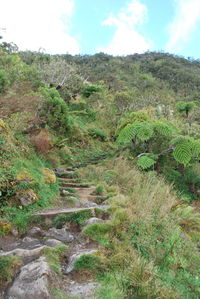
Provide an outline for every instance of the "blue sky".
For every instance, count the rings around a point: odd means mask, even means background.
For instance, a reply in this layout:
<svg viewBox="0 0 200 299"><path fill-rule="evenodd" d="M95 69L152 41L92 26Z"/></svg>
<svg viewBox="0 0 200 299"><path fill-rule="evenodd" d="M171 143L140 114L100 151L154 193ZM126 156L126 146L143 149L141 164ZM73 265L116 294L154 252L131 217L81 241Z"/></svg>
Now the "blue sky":
<svg viewBox="0 0 200 299"><path fill-rule="evenodd" d="M200 58L200 0L55 0L1 0L0 21L0 33L4 36L4 40L16 43L20 49L39 50L51 53L92 54L99 52L103 52L114 55L124 55L136 53L142 53L148 50L153 51L163 51L173 53L187 57Z"/></svg>

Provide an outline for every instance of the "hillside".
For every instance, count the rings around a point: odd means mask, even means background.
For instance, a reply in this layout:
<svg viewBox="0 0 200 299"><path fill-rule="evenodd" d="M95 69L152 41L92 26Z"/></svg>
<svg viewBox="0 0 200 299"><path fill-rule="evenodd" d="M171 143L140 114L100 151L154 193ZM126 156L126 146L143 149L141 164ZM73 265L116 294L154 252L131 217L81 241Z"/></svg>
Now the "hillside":
<svg viewBox="0 0 200 299"><path fill-rule="evenodd" d="M200 236L199 198L200 191L200 61L179 57L166 53L154 53L136 54L123 57L115 57L101 53L92 56L52 55L35 52L15 52L10 44L0 44L0 236L0 298L85 298L109 299L126 298L200 298L200 260L199 256ZM42 288L33 288L32 280ZM28 293L27 289L32 289L34 293Z"/></svg>

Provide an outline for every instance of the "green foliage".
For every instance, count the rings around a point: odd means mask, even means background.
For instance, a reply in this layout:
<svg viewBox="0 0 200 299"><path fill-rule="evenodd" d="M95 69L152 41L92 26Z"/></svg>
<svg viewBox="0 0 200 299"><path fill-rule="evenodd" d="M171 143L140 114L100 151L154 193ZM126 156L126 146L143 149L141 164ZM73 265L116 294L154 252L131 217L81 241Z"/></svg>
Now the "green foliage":
<svg viewBox="0 0 200 299"><path fill-rule="evenodd" d="M5 70L0 70L0 94L5 92L10 83L8 79L7 74Z"/></svg>
<svg viewBox="0 0 200 299"><path fill-rule="evenodd" d="M0 287L3 285L8 284L13 278L16 270L21 264L21 262L19 258L14 256L3 256L1 257L0 258Z"/></svg>
<svg viewBox="0 0 200 299"><path fill-rule="evenodd" d="M183 142L179 144L178 144L173 152L173 155L176 161L185 165L187 165L190 161L192 157L191 147L189 142L185 141L187 142Z"/></svg>
<svg viewBox="0 0 200 299"><path fill-rule="evenodd" d="M195 106L197 104L194 102L187 102L179 101L181 102L177 102L176 105L176 109L179 113L183 113L183 111L186 115L187 117L189 113Z"/></svg>
<svg viewBox="0 0 200 299"><path fill-rule="evenodd" d="M83 97L88 98L94 93L98 92L102 92L102 87L98 85L86 85L83 89L82 93Z"/></svg>
<svg viewBox="0 0 200 299"><path fill-rule="evenodd" d="M104 186L102 185L98 185L95 190L94 193L97 195L102 195L104 192Z"/></svg>
<svg viewBox="0 0 200 299"><path fill-rule="evenodd" d="M102 130L97 128L93 128L89 130L89 132L90 136L91 136L96 139L98 139L102 141L106 141L107 137L107 134Z"/></svg>
<svg viewBox="0 0 200 299"><path fill-rule="evenodd" d="M86 269L92 271L93 273L97 271L97 269L100 265L100 258L97 256L90 254L84 254L86 255L82 255L80 258L75 261L75 265L74 266L75 270L84 270Z"/></svg>
<svg viewBox="0 0 200 299"><path fill-rule="evenodd" d="M100 242L102 244L103 244L107 243L108 239L108 234L112 229L112 224L108 223L95 223L90 225L85 228L84 227L83 233L88 236L93 240Z"/></svg>
<svg viewBox="0 0 200 299"><path fill-rule="evenodd" d="M155 160L150 157L146 155L142 155L144 156L139 157L137 161L137 165L144 170L147 169L151 168L156 162Z"/></svg>
<svg viewBox="0 0 200 299"><path fill-rule="evenodd" d="M177 144L173 152L173 155L176 161L182 164L186 165L190 162L192 158L198 157L200 153L200 142L194 140L190 138L188 138L188 139Z"/></svg>
<svg viewBox="0 0 200 299"><path fill-rule="evenodd" d="M40 115L41 117L45 117L48 125L52 128L62 133L67 133L70 129L70 128L73 124L70 123L72 119L69 118L67 105L61 97L56 89L52 88L50 89L46 88L41 90L44 100L42 107L40 109Z"/></svg>
<svg viewBox="0 0 200 299"><path fill-rule="evenodd" d="M83 211L77 212L67 215L59 215L54 218L52 224L54 226L57 228L61 228L66 222L69 222L74 223L80 225L84 224L85 220L86 220L92 217L92 212L89 210L85 210Z"/></svg>

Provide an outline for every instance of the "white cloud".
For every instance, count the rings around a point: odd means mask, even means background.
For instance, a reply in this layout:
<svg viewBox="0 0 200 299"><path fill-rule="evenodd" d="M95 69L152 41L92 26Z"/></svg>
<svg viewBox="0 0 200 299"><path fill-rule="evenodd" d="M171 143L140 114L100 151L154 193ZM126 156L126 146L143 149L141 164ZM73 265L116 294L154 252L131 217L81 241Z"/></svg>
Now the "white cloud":
<svg viewBox="0 0 200 299"><path fill-rule="evenodd" d="M70 22L74 7L73 0L2 0L0 12L0 28L6 28L6 34L3 34L4 38L7 42L13 42L17 44L19 48L25 50L27 49L37 51L42 47L48 53L67 53L75 54L80 53L79 45L75 38L70 35Z"/></svg>
<svg viewBox="0 0 200 299"><path fill-rule="evenodd" d="M175 17L171 24L170 24L168 28L169 32L170 35L169 40L166 46L166 50L171 52L174 51L180 51L189 40L192 33L196 28L197 23L200 19L200 0L174 0L176 7Z"/></svg>
<svg viewBox="0 0 200 299"><path fill-rule="evenodd" d="M107 47L102 47L97 49L99 53L99 51L114 55L124 55L136 53L141 53L147 50L151 47L151 42L144 37L143 35L138 32L137 26L144 23L147 18L147 7L138 0L132 0L127 7L122 9L116 16L111 16L102 23L102 25L110 26L114 26L116 29L111 41Z"/></svg>

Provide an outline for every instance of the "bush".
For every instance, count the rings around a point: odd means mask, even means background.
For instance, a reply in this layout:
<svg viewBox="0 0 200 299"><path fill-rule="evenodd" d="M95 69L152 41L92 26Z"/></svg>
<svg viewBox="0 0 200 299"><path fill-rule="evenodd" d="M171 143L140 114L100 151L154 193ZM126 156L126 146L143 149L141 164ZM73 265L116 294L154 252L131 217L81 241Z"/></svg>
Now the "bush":
<svg viewBox="0 0 200 299"><path fill-rule="evenodd" d="M5 92L10 83L7 76L6 71L2 70L0 70L0 94Z"/></svg>
<svg viewBox="0 0 200 299"><path fill-rule="evenodd" d="M53 88L50 89L46 88L41 90L44 100L42 107L41 107L39 112L40 116L45 118L49 127L53 128L61 133L65 133L69 132L71 124L70 125L71 120L68 116L68 107L64 100L61 98L57 90Z"/></svg>
<svg viewBox="0 0 200 299"><path fill-rule="evenodd" d="M82 92L83 97L89 98L93 93L100 92L102 91L102 87L98 85L89 85L85 86Z"/></svg>

